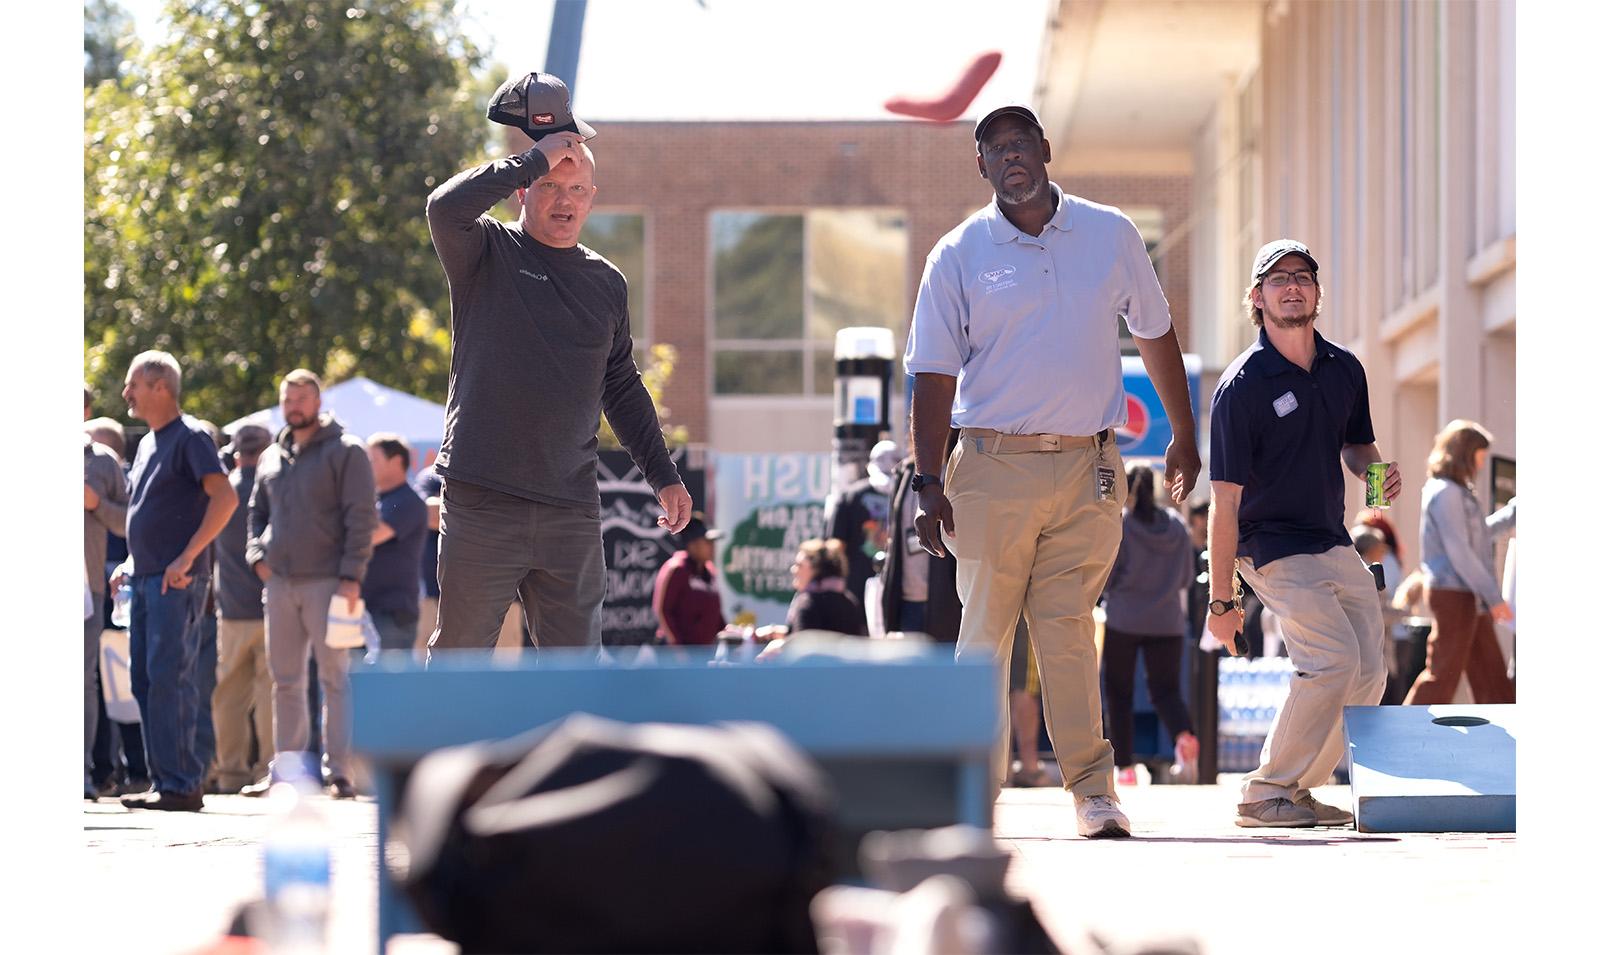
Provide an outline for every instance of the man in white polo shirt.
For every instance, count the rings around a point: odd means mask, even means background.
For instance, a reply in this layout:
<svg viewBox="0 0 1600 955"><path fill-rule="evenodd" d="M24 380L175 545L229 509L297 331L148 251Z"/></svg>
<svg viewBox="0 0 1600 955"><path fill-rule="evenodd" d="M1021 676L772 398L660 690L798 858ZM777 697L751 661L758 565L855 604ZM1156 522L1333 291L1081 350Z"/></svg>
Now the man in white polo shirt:
<svg viewBox="0 0 1600 955"><path fill-rule="evenodd" d="M930 553L955 555L963 614L956 654L992 654L1000 663L995 701L1004 729L996 746L997 785L1006 769L1005 682L1018 614L1026 614L1041 678L1047 726L1066 786L1075 796L1078 830L1083 837L1125 837L1132 833L1113 792L1113 750L1104 737L1092 614L1120 544L1125 479L1112 430L1127 420L1118 343L1118 317L1125 319L1174 430L1166 458L1166 483L1174 502L1186 498L1200 469L1192 408L1181 354L1164 297L1136 226L1118 210L1065 194L1045 176L1051 148L1033 111L1013 104L991 111L976 124L978 172L992 184L996 199L941 239L929 254L917 299L904 363L914 379L911 426L919 501L917 533ZM952 424L961 434L947 464L943 456Z"/></svg>

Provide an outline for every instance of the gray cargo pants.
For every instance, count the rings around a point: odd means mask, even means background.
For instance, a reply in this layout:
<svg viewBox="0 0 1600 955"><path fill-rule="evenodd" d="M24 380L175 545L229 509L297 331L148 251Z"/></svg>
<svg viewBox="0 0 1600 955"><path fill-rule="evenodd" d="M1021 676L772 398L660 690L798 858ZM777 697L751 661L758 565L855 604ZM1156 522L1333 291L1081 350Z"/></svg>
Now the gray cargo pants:
<svg viewBox="0 0 1600 955"><path fill-rule="evenodd" d="M537 647L598 647L600 643L600 611L607 583L600 520L566 507L535 502L455 479L445 479L440 514L438 623L429 643L429 650L459 649L492 650L513 596L520 598Z"/></svg>
<svg viewBox="0 0 1600 955"><path fill-rule="evenodd" d="M323 707L322 735L328 775L350 779L350 717L347 670L350 651L327 646L326 631L330 603L340 583L337 578L290 578L274 575L266 581L266 652L273 685L273 730L274 762L279 755L307 750L310 733L310 714L306 685L310 656L315 655Z"/></svg>

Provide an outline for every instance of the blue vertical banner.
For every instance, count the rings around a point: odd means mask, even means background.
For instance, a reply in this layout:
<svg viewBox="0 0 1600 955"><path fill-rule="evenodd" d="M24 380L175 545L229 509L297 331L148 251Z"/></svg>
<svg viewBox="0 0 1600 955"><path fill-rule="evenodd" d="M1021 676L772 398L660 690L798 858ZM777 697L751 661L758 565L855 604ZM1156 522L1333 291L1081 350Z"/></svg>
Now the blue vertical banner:
<svg viewBox="0 0 1600 955"><path fill-rule="evenodd" d="M725 535L717 543L716 561L724 611L730 622L763 625L783 623L793 596L791 565L801 542L825 536L824 508L831 481L829 454L804 453L728 454L710 454L714 497L713 523Z"/></svg>
<svg viewBox="0 0 1600 955"><path fill-rule="evenodd" d="M1127 405L1127 422L1116 430L1118 448L1124 458L1163 458L1173 435L1171 424L1141 359L1136 356L1123 356L1122 361L1123 384ZM1191 409L1198 425L1201 360L1197 355L1184 354L1183 359L1190 393Z"/></svg>

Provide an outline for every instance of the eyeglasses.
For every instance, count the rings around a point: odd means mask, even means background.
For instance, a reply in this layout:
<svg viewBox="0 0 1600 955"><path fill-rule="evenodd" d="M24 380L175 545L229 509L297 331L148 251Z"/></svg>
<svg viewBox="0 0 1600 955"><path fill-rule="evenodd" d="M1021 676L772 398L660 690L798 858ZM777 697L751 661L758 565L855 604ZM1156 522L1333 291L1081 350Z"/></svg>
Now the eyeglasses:
<svg viewBox="0 0 1600 955"><path fill-rule="evenodd" d="M1317 284L1316 273L1307 269L1294 272L1275 271L1267 274L1264 279L1265 284L1274 287L1285 287L1292 281L1297 285L1303 287L1311 287Z"/></svg>

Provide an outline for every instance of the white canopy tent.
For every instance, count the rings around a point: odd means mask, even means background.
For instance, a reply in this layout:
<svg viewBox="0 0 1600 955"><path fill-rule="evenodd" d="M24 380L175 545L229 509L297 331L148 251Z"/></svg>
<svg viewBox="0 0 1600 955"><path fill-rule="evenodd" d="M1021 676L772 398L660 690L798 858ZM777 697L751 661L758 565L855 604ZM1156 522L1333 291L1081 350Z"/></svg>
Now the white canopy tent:
<svg viewBox="0 0 1600 955"><path fill-rule="evenodd" d="M441 443L446 409L443 405L382 385L364 377L356 377L326 388L322 395L322 410L333 414L349 433L364 438L378 432L393 432L403 437L420 456L425 450L438 448ZM275 435L285 426L281 412L275 405L228 423L224 429L230 434L243 424L256 424L266 427Z"/></svg>

